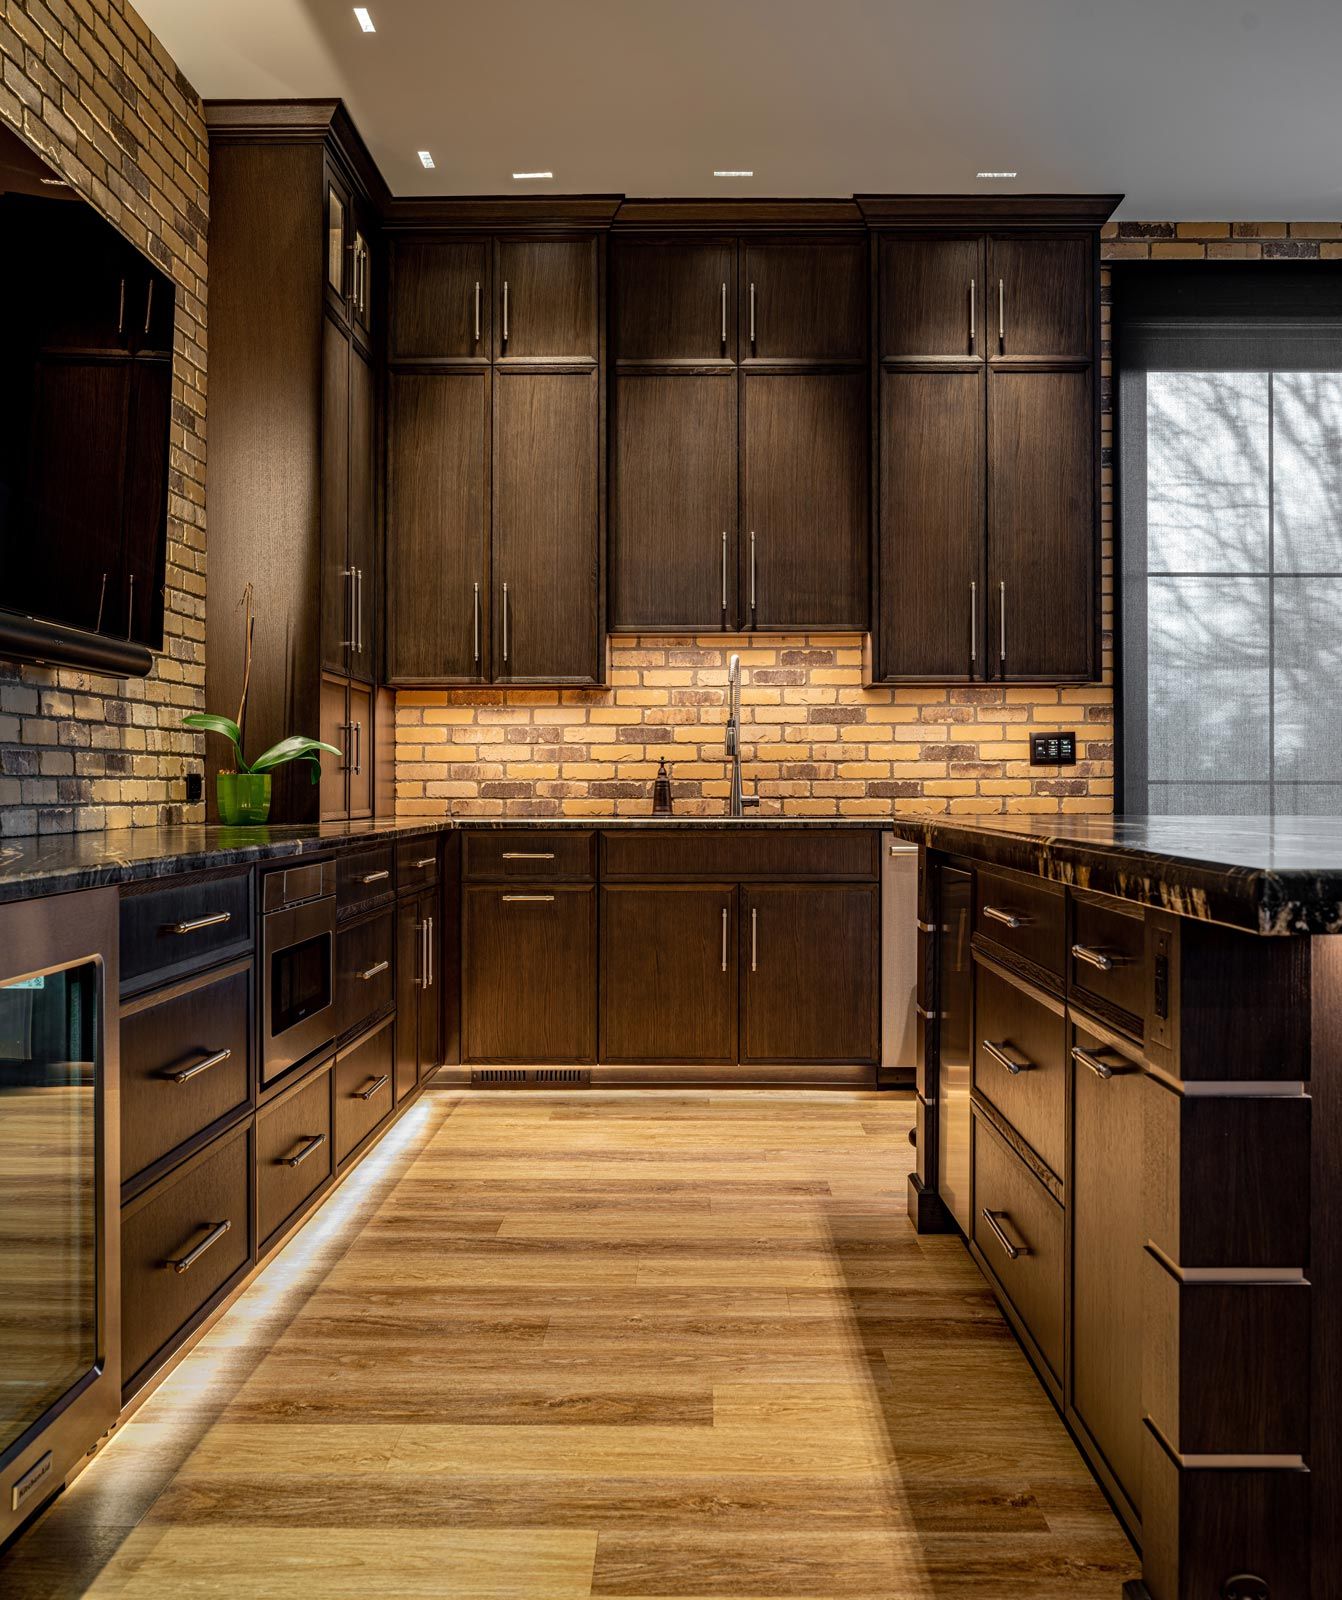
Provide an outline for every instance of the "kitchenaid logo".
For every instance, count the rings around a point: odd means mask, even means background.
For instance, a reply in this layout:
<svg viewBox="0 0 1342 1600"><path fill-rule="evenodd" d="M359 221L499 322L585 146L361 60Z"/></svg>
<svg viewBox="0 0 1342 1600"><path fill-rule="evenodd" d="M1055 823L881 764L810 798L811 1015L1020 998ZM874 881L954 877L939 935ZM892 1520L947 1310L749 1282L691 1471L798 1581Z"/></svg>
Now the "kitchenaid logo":
<svg viewBox="0 0 1342 1600"><path fill-rule="evenodd" d="M16 1512L20 1510L38 1488L42 1486L52 1473L53 1465L53 1454L49 1451L13 1483L11 1495L11 1510Z"/></svg>

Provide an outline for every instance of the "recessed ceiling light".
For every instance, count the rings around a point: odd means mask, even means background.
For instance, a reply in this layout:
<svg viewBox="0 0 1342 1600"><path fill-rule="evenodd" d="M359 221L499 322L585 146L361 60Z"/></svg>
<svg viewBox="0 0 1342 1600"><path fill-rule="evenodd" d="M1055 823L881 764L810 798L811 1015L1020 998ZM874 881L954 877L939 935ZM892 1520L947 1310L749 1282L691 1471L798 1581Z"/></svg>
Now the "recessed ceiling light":
<svg viewBox="0 0 1342 1600"><path fill-rule="evenodd" d="M985 170L977 172L976 177L981 180L1004 179L1015 179L1019 174L1015 171L1000 170L1002 171Z"/></svg>
<svg viewBox="0 0 1342 1600"><path fill-rule="evenodd" d="M712 174L716 178L750 178L754 176L753 169L715 169Z"/></svg>
<svg viewBox="0 0 1342 1600"><path fill-rule="evenodd" d="M372 33L376 31L375 25L367 8L362 6L357 6L352 9L360 27L366 33Z"/></svg>
<svg viewBox="0 0 1342 1600"><path fill-rule="evenodd" d="M553 171L529 171L515 172L511 175L515 181L540 180L551 180L554 176Z"/></svg>
<svg viewBox="0 0 1342 1600"><path fill-rule="evenodd" d="M435 165L431 152L427 150L419 150L418 157L422 165L426 169L433 169Z"/></svg>

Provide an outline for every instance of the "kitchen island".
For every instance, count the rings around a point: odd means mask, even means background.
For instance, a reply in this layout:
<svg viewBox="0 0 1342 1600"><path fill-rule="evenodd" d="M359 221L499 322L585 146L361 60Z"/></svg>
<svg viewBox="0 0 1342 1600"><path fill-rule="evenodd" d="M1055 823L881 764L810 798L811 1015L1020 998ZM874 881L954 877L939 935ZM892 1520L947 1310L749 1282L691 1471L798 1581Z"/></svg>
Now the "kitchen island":
<svg viewBox="0 0 1342 1600"><path fill-rule="evenodd" d="M894 819L895 833L920 845L918 1150L908 1209L920 1231L960 1226L1035 1366L1143 1553L1144 1590L1154 1600L1321 1600L1336 1593L1342 1548L1342 1220L1337 1181L1342 1145L1342 940L1342 827L1325 819L1048 818Z"/></svg>

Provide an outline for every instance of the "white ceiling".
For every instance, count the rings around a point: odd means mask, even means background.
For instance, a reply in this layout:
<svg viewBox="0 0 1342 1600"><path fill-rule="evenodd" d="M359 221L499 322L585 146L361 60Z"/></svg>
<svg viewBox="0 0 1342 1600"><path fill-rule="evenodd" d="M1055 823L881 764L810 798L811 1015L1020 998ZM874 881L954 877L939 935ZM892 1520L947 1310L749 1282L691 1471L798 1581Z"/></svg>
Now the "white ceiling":
<svg viewBox="0 0 1342 1600"><path fill-rule="evenodd" d="M368 0L378 32L365 36L344 0L138 0L139 9L204 97L343 97L394 193L407 195L524 192L848 196L855 192L1126 191L1121 216L1156 218L1322 219L1342 217L1342 0ZM515 184L512 171L549 168L554 184ZM979 183L978 169L1016 169L1015 183ZM714 167L754 168L753 180L714 180ZM415 154L430 148L437 169L423 171Z"/></svg>

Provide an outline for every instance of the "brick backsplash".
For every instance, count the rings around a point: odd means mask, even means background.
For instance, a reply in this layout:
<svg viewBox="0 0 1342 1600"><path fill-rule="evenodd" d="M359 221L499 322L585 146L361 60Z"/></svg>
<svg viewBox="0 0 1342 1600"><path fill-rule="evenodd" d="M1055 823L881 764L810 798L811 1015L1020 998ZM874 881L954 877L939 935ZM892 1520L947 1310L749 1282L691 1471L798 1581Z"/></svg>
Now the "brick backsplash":
<svg viewBox="0 0 1342 1600"><path fill-rule="evenodd" d="M123 679L0 661L0 834L20 835L203 818L203 807L185 805L185 772L201 755L199 737L180 728L181 715L204 704L206 295L207 137L198 96L136 12L119 0L0 0L0 117L174 280L177 286L164 648L147 679Z"/></svg>

